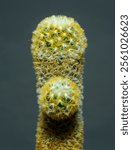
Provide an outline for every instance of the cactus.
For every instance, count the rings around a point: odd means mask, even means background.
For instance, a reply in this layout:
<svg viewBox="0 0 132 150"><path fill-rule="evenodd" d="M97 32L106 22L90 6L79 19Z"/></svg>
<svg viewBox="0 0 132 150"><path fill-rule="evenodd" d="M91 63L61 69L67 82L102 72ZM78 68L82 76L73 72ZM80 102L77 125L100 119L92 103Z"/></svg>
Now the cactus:
<svg viewBox="0 0 132 150"><path fill-rule="evenodd" d="M60 77L54 77L45 83L45 84L41 89L39 99L39 103L40 109L46 113L49 117L56 120L60 120L65 119L70 117L76 112L77 112L79 105L80 90L79 89L74 82L73 82L68 79Z"/></svg>
<svg viewBox="0 0 132 150"><path fill-rule="evenodd" d="M32 42L31 49L33 60L34 67L37 81L36 87L38 96L39 112L37 128L36 141L36 150L82 150L83 146L83 120L82 113L83 91L83 77L82 79L83 71L83 66L85 50L87 46L87 40L84 31L76 21L72 18L64 16L52 16L46 18L39 23L32 36Z"/></svg>

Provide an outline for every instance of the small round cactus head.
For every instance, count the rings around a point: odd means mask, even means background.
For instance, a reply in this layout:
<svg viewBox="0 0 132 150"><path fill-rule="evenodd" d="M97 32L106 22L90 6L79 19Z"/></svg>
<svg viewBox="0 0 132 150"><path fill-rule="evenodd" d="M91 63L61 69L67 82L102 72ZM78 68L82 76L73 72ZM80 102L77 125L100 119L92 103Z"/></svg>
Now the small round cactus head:
<svg viewBox="0 0 132 150"><path fill-rule="evenodd" d="M79 104L80 98L80 91L76 84L70 80L66 78L58 77L54 77L45 83L45 84L41 89L40 91L39 102L40 109L45 113L52 119L57 120L63 120L69 118L78 111Z"/></svg>

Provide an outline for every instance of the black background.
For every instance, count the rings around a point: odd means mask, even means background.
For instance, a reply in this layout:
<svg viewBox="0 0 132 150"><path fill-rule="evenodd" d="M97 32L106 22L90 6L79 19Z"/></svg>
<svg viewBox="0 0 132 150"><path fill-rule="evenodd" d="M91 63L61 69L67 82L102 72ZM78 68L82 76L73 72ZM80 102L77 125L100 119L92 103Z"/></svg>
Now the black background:
<svg viewBox="0 0 132 150"><path fill-rule="evenodd" d="M84 103L83 112L85 124L85 135L84 150L114 150L114 130L115 116L114 106L115 108L114 99L114 44L114 36L115 12L114 7L115 0L91 0L93 1L85 0L41 0L12 0L10 1L4 0L0 2L0 150L35 150L35 138L38 110L35 84L36 82L35 76L32 64L32 59L30 50L31 38L31 33L42 19L48 16L61 14L75 18L85 30L89 45L86 51L86 56L84 74Z"/></svg>

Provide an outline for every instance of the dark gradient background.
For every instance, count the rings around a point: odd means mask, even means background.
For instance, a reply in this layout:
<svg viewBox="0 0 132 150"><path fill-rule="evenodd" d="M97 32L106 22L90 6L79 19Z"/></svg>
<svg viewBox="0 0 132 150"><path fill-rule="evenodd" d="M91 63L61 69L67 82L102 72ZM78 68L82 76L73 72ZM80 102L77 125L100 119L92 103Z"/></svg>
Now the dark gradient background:
<svg viewBox="0 0 132 150"><path fill-rule="evenodd" d="M0 150L35 150L35 138L38 109L35 84L36 82L34 71L32 65L32 59L30 51L31 35L37 24L44 18L55 14L61 14L73 17L78 21L85 30L88 38L89 47L86 50L86 56L84 78L84 97L85 95L83 111L85 124L85 135L84 150L115 150L114 133L115 129L114 126L115 120L114 113L115 115L114 106L114 52L114 29L115 19L114 15L115 11L114 0L91 0L93 1L85 0L41 0L0 0Z"/></svg>

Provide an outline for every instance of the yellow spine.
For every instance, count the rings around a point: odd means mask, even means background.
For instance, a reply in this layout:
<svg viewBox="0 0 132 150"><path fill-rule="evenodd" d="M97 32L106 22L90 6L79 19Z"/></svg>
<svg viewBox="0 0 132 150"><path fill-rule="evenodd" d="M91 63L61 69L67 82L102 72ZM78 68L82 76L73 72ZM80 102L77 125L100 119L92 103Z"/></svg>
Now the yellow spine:
<svg viewBox="0 0 132 150"><path fill-rule="evenodd" d="M36 85L38 97L39 111L36 139L36 150L82 150L83 146L83 121L82 112L83 90L83 76L82 78L83 70L83 66L85 49L87 46L87 40L85 36L84 31L76 21L72 18L64 16L52 16L46 18L39 23L35 31L33 32L31 50L32 50L33 62L37 80L37 84Z"/></svg>

